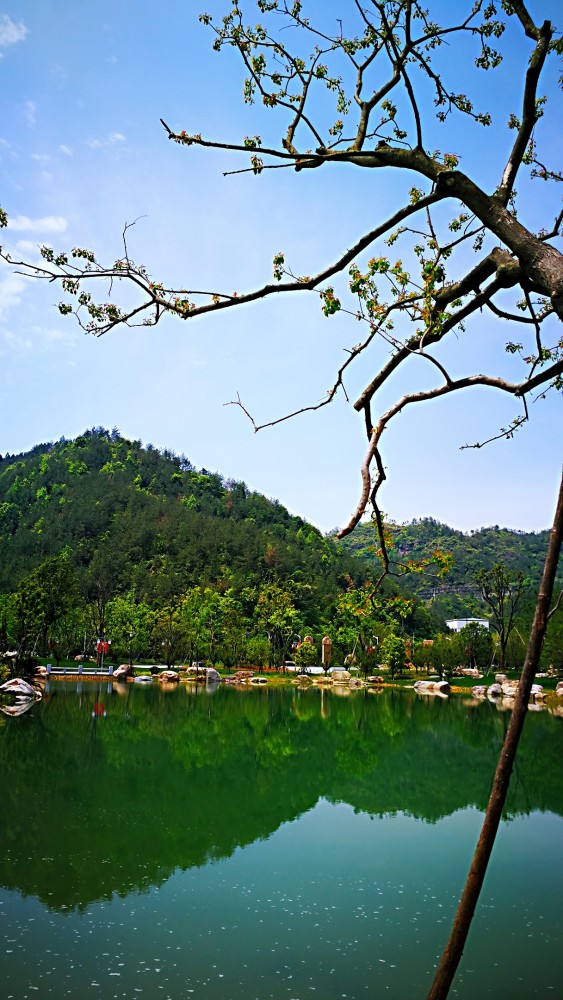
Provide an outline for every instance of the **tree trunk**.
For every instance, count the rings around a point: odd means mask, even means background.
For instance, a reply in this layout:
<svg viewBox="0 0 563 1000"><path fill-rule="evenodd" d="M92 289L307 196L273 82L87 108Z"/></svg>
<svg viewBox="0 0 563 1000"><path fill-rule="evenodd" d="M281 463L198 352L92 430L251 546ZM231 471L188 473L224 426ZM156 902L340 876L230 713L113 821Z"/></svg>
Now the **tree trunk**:
<svg viewBox="0 0 563 1000"><path fill-rule="evenodd" d="M537 291L549 297L555 313L563 320L563 256L558 248L546 242L524 227L506 207L496 198L485 193L468 177L459 170L441 171L437 179L437 188L442 188L454 197L459 197L490 231L496 235L515 256L525 275ZM515 265L515 260L512 265L508 262L500 265L510 268Z"/></svg>
<svg viewBox="0 0 563 1000"><path fill-rule="evenodd" d="M500 822L518 746L525 719L531 688L538 664L549 613L558 561L563 539L563 474L562 476L558 500L524 665L510 722L501 751L485 816L482 829L448 941L428 995L428 1000L444 1000L448 993L463 952Z"/></svg>

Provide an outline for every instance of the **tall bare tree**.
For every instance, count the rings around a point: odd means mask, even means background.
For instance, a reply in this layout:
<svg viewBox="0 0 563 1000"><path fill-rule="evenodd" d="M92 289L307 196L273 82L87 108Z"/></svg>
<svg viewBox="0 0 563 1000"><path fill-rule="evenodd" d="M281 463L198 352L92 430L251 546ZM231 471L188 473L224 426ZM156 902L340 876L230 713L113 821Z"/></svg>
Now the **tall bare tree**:
<svg viewBox="0 0 563 1000"><path fill-rule="evenodd" d="M488 570L480 570L477 575L477 580L481 593L482 598L491 610L492 617L491 622L498 636L499 651L499 666L501 671L505 671L507 645L512 631L516 614L523 598L525 587L525 581L523 573L510 574L502 564L496 563Z"/></svg>

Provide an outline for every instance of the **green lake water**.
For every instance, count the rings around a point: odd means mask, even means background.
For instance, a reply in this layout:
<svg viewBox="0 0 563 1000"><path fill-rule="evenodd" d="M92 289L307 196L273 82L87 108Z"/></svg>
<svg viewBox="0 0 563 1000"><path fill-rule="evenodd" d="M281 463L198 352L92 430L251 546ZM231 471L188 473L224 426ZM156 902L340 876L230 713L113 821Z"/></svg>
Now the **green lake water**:
<svg viewBox="0 0 563 1000"><path fill-rule="evenodd" d="M158 686L52 683L42 702L18 719L0 717L0 994L4 1000L42 997L237 1000L424 998L447 936L479 830L508 716L487 702L477 705L464 698L422 700L410 692L354 693L347 698L317 690L159 690ZM507 808L468 943L451 996L465 999L563 997L563 718L530 711Z"/></svg>

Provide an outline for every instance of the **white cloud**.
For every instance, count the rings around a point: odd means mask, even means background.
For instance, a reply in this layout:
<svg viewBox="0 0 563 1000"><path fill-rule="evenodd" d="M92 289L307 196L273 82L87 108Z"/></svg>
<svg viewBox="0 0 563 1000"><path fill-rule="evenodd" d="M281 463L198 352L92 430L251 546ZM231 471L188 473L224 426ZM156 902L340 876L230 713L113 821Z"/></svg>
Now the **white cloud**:
<svg viewBox="0 0 563 1000"><path fill-rule="evenodd" d="M69 157L73 155L73 153L72 149L67 146L63 144L59 146L59 148L60 152Z"/></svg>
<svg viewBox="0 0 563 1000"><path fill-rule="evenodd" d="M8 353L17 357L32 351L37 355L58 354L63 350L67 354L68 350L75 348L77 343L76 328L72 325L66 328L46 327L34 325L27 329L25 336L8 327L0 326L0 356L4 356ZM12 299L8 304L13 307L20 305L24 286L23 281L19 287L15 282L11 282L11 291L8 291L8 281L0 281L0 292L10 294ZM0 320L5 320L6 310L4 304L0 308Z"/></svg>
<svg viewBox="0 0 563 1000"><path fill-rule="evenodd" d="M89 147L93 149L99 149L121 143L125 141L125 136L119 132L113 132L104 139L94 138L89 138L86 142Z"/></svg>
<svg viewBox="0 0 563 1000"><path fill-rule="evenodd" d="M67 221L64 217L58 216L46 216L34 219L21 215L9 219L8 228L20 232L34 232L39 234L62 233L66 231L67 227Z"/></svg>
<svg viewBox="0 0 563 1000"><path fill-rule="evenodd" d="M30 284L30 279L23 274L4 266L0 272L0 323L5 322L10 310L20 307L25 294ZM45 264L39 253L37 244L28 239L21 239L16 242L16 247L24 256L27 263L32 264L36 263L40 265ZM17 342L17 338L4 328L0 332L0 336L4 338L5 343L14 346ZM32 341L27 341L23 343L26 348L30 345Z"/></svg>
<svg viewBox="0 0 563 1000"><path fill-rule="evenodd" d="M2 330L0 333L0 337L4 342L6 347L11 353L15 353L20 355L23 353L28 353L33 347L32 341L26 338L23 338L8 330Z"/></svg>
<svg viewBox="0 0 563 1000"><path fill-rule="evenodd" d="M68 73L61 65L55 64L50 67L50 75L52 79L58 83L65 83L68 78Z"/></svg>
<svg viewBox="0 0 563 1000"><path fill-rule="evenodd" d="M4 321L10 309L20 305L21 300L26 284L23 277L14 273L8 272L0 278L0 321ZM8 331L2 330L0 334L8 344L10 342L10 335Z"/></svg>
<svg viewBox="0 0 563 1000"><path fill-rule="evenodd" d="M9 272L0 278L0 301L2 304L2 308L7 308L19 304L22 292L25 286L25 281L22 276L11 272Z"/></svg>
<svg viewBox="0 0 563 1000"><path fill-rule="evenodd" d="M63 330L52 327L33 326L29 334L24 337L7 328L0 330L0 357L9 354L16 357L29 354L31 350L35 355L59 354L63 348L66 356L68 349L76 346L76 334L74 329Z"/></svg>
<svg viewBox="0 0 563 1000"><path fill-rule="evenodd" d="M77 327L73 324L65 325L60 328L52 327L45 327L37 325L32 326L30 333L33 338L30 342L34 344L35 348L42 353L51 352L57 352L60 347L68 348L72 348L76 346L77 339L76 335Z"/></svg>
<svg viewBox="0 0 563 1000"><path fill-rule="evenodd" d="M0 18L0 50L8 46L24 40L28 33L28 29L22 21L18 22L13 22L9 16L5 14Z"/></svg>
<svg viewBox="0 0 563 1000"><path fill-rule="evenodd" d="M36 121L36 113L37 107L34 101L29 100L25 104L24 114L27 122L29 126L34 126Z"/></svg>

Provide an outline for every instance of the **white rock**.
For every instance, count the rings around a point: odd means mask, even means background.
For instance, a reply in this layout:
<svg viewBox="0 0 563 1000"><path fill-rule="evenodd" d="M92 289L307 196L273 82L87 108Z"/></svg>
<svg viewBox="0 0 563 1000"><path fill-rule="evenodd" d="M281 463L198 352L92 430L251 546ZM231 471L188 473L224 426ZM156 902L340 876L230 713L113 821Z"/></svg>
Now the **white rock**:
<svg viewBox="0 0 563 1000"><path fill-rule="evenodd" d="M174 683L179 681L179 674L173 670L168 669L160 672L159 676L158 678L160 682L167 683Z"/></svg>
<svg viewBox="0 0 563 1000"><path fill-rule="evenodd" d="M498 698L502 697L503 691L500 683L497 682L489 686L487 693L488 698Z"/></svg>
<svg viewBox="0 0 563 1000"><path fill-rule="evenodd" d="M334 683L346 683L350 680L351 676L350 672L346 670L334 670L331 674L332 679Z"/></svg>
<svg viewBox="0 0 563 1000"><path fill-rule="evenodd" d="M27 698L41 699L42 695L30 684L22 678L12 678L1 685L0 686L0 690L16 694L22 695Z"/></svg>
<svg viewBox="0 0 563 1000"><path fill-rule="evenodd" d="M472 693L475 698L480 699L484 699L487 694L487 690L488 690L486 685L480 685L472 688Z"/></svg>
<svg viewBox="0 0 563 1000"><path fill-rule="evenodd" d="M444 695L450 692L450 686L448 682L443 680L432 681L422 680L415 681L414 688L419 694L427 694L431 695L440 694Z"/></svg>
<svg viewBox="0 0 563 1000"><path fill-rule="evenodd" d="M131 673L130 669L129 664L122 664L114 671L113 676L115 680L119 680L126 677Z"/></svg>
<svg viewBox="0 0 563 1000"><path fill-rule="evenodd" d="M518 684L513 682L510 682L501 684L503 695L503 697L508 697L515 698L518 691Z"/></svg>

